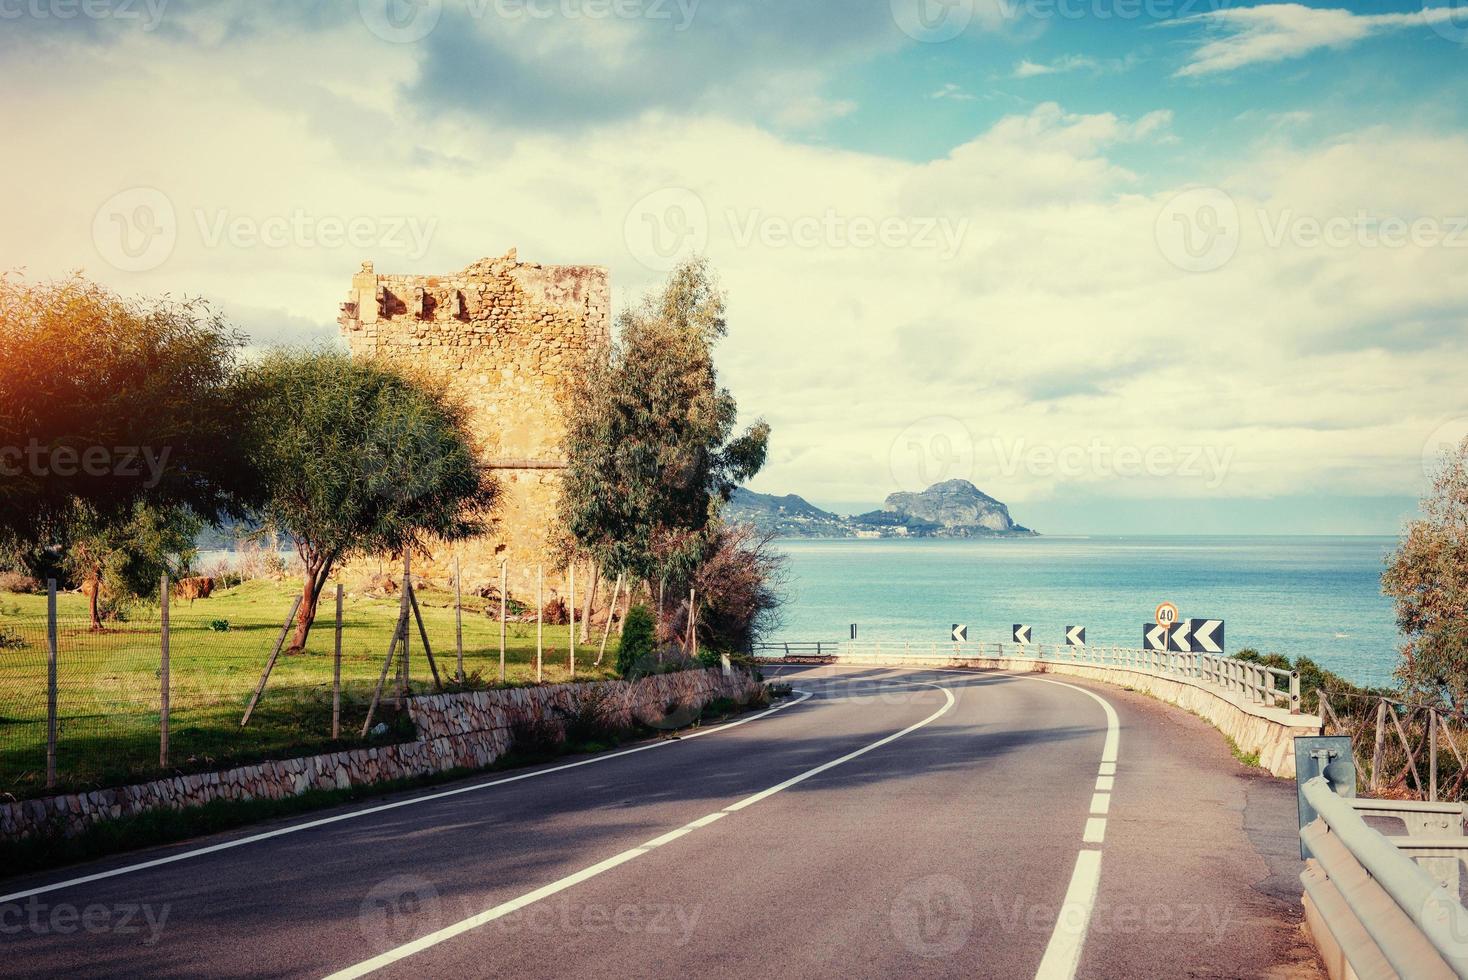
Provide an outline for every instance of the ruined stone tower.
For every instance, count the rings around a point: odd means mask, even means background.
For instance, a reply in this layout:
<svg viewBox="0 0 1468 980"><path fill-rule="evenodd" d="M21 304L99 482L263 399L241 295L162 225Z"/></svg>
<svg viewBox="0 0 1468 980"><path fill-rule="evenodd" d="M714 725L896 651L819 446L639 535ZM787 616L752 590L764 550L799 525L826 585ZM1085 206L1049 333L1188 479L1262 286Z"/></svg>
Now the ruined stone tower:
<svg viewBox="0 0 1468 980"><path fill-rule="evenodd" d="M353 355L423 365L446 378L452 394L470 408L477 435L502 487L495 532L484 539L444 547L423 570L426 575L447 579L453 557L461 559L465 588L497 585L501 558L509 560L510 593L524 598L533 595L536 564L546 565L548 594L556 590L553 544L561 532L557 514L567 383L587 358L608 347L610 287L607 269L593 266L547 266L519 261L514 250L502 257L477 261L460 272L438 276L382 275L368 261L354 277L339 320Z"/></svg>

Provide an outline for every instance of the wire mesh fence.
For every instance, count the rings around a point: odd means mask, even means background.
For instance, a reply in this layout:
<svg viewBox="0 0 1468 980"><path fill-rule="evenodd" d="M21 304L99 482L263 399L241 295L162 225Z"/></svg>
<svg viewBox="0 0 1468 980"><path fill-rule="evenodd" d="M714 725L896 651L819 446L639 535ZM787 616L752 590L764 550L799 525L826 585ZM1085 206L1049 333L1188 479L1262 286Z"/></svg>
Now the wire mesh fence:
<svg viewBox="0 0 1468 980"><path fill-rule="evenodd" d="M418 594L424 633L409 619L406 681L401 675L401 647L387 678L375 718L387 729L363 738L360 732L398 625L399 598L354 597L345 604L341 626L340 737L332 736L336 616L334 592L324 597L304 650L292 651L292 627L247 726L240 724L271 653L282 637L290 605L288 588L274 587L231 599L227 608L211 601L173 602L168 619L168 757L162 759L163 625L157 609L94 629L88 617L66 610L56 617L56 719L54 791L74 791L126 784L168 773L206 771L236 764L413 737L412 728L394 700L405 690L414 695L439 691L427 658L431 650L443 690L483 688L500 684L501 642L498 603L470 602L456 611L454 595ZM0 792L21 798L48 791L49 673L48 615L0 611ZM540 626L541 663L536 670L537 624L522 615L503 626L507 683L557 682L572 679L568 625ZM606 675L593 664L597 649L582 645L576 680ZM464 679L457 678L459 635L463 635Z"/></svg>

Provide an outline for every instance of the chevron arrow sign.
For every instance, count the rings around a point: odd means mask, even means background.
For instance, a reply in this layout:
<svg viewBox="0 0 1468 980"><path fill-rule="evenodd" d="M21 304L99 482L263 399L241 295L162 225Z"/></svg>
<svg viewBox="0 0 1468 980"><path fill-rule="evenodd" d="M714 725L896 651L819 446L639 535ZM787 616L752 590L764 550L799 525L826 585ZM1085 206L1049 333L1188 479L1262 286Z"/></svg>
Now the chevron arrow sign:
<svg viewBox="0 0 1468 980"><path fill-rule="evenodd" d="M1169 651L1187 653L1192 652L1191 622L1186 620L1179 620L1172 628L1167 638Z"/></svg>
<svg viewBox="0 0 1468 980"><path fill-rule="evenodd" d="M1222 653L1225 649L1225 622L1221 620L1201 619L1193 619L1187 624L1191 627L1193 649L1201 652L1213 654Z"/></svg>
<svg viewBox="0 0 1468 980"><path fill-rule="evenodd" d="M1013 639L1012 642L1019 644L1028 644L1032 642L1031 637L1031 626L1020 624L1014 624L1012 634Z"/></svg>
<svg viewBox="0 0 1468 980"><path fill-rule="evenodd" d="M952 629L952 641L956 643L959 642L967 642L968 638L967 626L962 624L953 624Z"/></svg>
<svg viewBox="0 0 1468 980"><path fill-rule="evenodd" d="M1084 647L1086 644L1085 636L1086 631L1084 626L1066 626L1066 645Z"/></svg>
<svg viewBox="0 0 1468 980"><path fill-rule="evenodd" d="M1144 650L1159 651L1165 651L1167 647L1167 638L1168 630L1167 626L1154 623L1145 623L1142 645Z"/></svg>

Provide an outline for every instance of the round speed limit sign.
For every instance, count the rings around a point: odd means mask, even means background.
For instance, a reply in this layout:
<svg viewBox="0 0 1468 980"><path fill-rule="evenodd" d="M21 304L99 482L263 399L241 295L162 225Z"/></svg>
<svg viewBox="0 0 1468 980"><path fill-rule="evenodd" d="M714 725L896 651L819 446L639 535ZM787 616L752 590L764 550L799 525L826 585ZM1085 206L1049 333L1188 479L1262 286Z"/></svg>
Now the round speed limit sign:
<svg viewBox="0 0 1468 980"><path fill-rule="evenodd" d="M1179 616L1178 606L1171 602L1164 601L1157 606L1155 612L1155 622L1160 626L1169 628L1177 623Z"/></svg>

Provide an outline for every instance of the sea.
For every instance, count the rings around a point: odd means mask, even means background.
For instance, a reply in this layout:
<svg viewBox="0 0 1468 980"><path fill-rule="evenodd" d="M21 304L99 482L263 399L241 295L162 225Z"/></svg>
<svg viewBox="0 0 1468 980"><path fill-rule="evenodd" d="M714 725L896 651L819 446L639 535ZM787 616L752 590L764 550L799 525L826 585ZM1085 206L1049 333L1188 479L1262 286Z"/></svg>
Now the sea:
<svg viewBox="0 0 1468 980"><path fill-rule="evenodd" d="M1173 602L1184 618L1223 619L1227 652L1248 648L1295 657L1304 655L1357 684L1390 685L1400 643L1390 599L1381 594L1380 576L1397 539L1386 537L1312 537L1046 536L996 539L780 539L774 546L788 557L782 623L771 638L794 641L846 639L854 623L861 640L948 641L953 623L967 624L970 641L1010 642L1012 624L1032 625L1034 642L1063 643L1066 627L1084 625L1088 644L1137 648L1159 602Z"/></svg>

